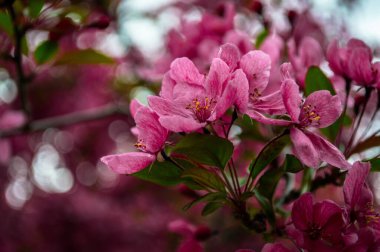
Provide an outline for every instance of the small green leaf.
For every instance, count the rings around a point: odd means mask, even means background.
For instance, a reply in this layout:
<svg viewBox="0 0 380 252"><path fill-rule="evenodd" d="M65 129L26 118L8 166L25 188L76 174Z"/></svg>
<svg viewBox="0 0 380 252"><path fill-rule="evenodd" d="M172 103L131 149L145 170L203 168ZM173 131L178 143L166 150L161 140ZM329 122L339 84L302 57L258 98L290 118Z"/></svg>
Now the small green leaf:
<svg viewBox="0 0 380 252"><path fill-rule="evenodd" d="M212 192L200 197L184 206L182 210L186 211L195 205L202 202L223 202L226 200L227 194L224 192Z"/></svg>
<svg viewBox="0 0 380 252"><path fill-rule="evenodd" d="M224 205L224 203L220 202L211 202L207 204L206 205L203 209L201 214L202 216L206 216L214 212L218 209Z"/></svg>
<svg viewBox="0 0 380 252"><path fill-rule="evenodd" d="M264 212L268 218L268 220L272 227L275 227L276 220L275 219L275 215L272 203L257 190L254 190L254 191L256 198L263 209Z"/></svg>
<svg viewBox="0 0 380 252"><path fill-rule="evenodd" d="M176 166L172 163L167 161L161 162L156 161L150 166L149 166L142 170L136 173L135 173L131 175L140 179L164 186L171 186L176 185L182 182L181 175L181 170Z"/></svg>
<svg viewBox="0 0 380 252"><path fill-rule="evenodd" d="M225 191L224 183L221 179L216 173L206 169L197 167L193 167L193 168L186 169L182 174L182 178L190 178L201 185L202 186L206 186L210 188L214 189L218 191Z"/></svg>
<svg viewBox="0 0 380 252"><path fill-rule="evenodd" d="M250 170L253 169L252 176L254 180L260 172L269 164L282 152L283 148L287 145L289 141L289 137L287 136L282 136L271 143L271 145L262 152L261 153L257 158L259 160L253 160L249 168Z"/></svg>
<svg viewBox="0 0 380 252"><path fill-rule="evenodd" d="M229 141L225 139L210 135L196 134L189 134L180 140L177 144L173 149L172 152L186 155L190 159L199 163L212 166L218 167L223 169L232 156L233 150L233 144Z"/></svg>
<svg viewBox="0 0 380 252"><path fill-rule="evenodd" d="M70 65L89 64L111 64L115 63L114 59L111 58L92 49L86 49L84 50L79 50L68 52L64 54L57 59L55 64L57 65L72 64Z"/></svg>
<svg viewBox="0 0 380 252"><path fill-rule="evenodd" d="M12 37L13 35L13 29L12 22L11 18L8 13L1 11L0 12L0 29L1 29L6 33L7 33L9 37Z"/></svg>
<svg viewBox="0 0 380 252"><path fill-rule="evenodd" d="M29 53L29 49L28 42L25 35L24 35L21 40L21 51L24 55L28 55Z"/></svg>
<svg viewBox="0 0 380 252"><path fill-rule="evenodd" d="M280 180L286 172L296 173L304 169L303 165L294 155L287 154L284 162L282 166L280 167L271 168L263 174L263 175L259 180L257 190L260 194L268 199L271 204L276 188Z"/></svg>
<svg viewBox="0 0 380 252"><path fill-rule="evenodd" d="M44 4L44 0L30 0L29 3L29 16L33 18L37 18L39 15L42 9Z"/></svg>
<svg viewBox="0 0 380 252"><path fill-rule="evenodd" d="M371 163L371 172L380 172L380 158L375 158L368 161Z"/></svg>
<svg viewBox="0 0 380 252"><path fill-rule="evenodd" d="M259 49L262 44L265 40L269 34L268 30L267 29L263 29L258 35L256 39L256 43L255 44L256 49Z"/></svg>
<svg viewBox="0 0 380 252"><path fill-rule="evenodd" d="M337 94L336 93L330 80L329 79L318 66L311 66L308 70L306 75L305 82L305 95L307 96L311 94L312 92L320 90L328 90L333 95Z"/></svg>
<svg viewBox="0 0 380 252"><path fill-rule="evenodd" d="M41 43L37 48L34 54L34 57L37 63L38 64L42 64L50 60L55 56L58 51L58 47L59 49L57 42L48 40Z"/></svg>
<svg viewBox="0 0 380 252"><path fill-rule="evenodd" d="M284 164L283 165L283 169L285 172L296 173L297 173L303 170L304 168L303 164L293 155L289 154L287 154L285 160Z"/></svg>

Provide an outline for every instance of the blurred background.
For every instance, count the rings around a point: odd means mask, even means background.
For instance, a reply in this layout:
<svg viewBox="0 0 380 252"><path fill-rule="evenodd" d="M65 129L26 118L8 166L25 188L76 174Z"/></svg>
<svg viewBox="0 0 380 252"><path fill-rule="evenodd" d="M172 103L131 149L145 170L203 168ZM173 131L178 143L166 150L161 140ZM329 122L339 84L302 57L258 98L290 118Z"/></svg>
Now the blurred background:
<svg viewBox="0 0 380 252"><path fill-rule="evenodd" d="M354 36L362 39L377 51L380 42L379 15L380 2L375 0L258 1L254 0L230 1L174 0L134 0L42 1L42 8L36 12L31 1L18 0L14 1L2 0L0 4L0 137L0 251L176 251L183 238L168 228L168 224L180 219L211 231L206 242L198 237L208 251L234 251L237 246L255 248L259 238L241 227L226 209L206 218L200 216L200 207L183 212L182 207L194 198L193 192L182 186L168 188L113 173L99 161L100 157L111 153L131 151L136 140L130 129L135 125L128 111L128 102L135 97L146 105L146 97L159 91L162 75L168 70L172 59L184 56L191 58L200 68L207 69L203 62L213 57L218 46L226 42L236 43L239 47L249 49L263 32L277 34L283 42L291 36L297 39L298 34L307 34L316 38L325 51L328 41L338 36L344 40ZM8 55L15 53L14 23L26 34L20 42L22 73ZM9 3L14 5L15 19L9 13ZM20 82L26 83L22 88Z"/></svg>

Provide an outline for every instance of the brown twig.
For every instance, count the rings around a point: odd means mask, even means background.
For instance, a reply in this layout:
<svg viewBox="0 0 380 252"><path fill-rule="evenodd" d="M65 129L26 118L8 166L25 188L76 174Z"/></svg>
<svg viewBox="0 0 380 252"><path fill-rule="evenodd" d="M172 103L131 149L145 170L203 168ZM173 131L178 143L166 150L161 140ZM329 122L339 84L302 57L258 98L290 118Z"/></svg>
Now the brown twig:
<svg viewBox="0 0 380 252"><path fill-rule="evenodd" d="M59 128L76 124L86 122L92 121L108 117L117 114L126 115L130 114L126 108L113 104L105 106L87 110L83 111L75 112L64 115L43 119L32 121L28 123L28 127L23 126L5 131L0 132L0 138L4 138L31 133L34 132L42 131L49 128Z"/></svg>

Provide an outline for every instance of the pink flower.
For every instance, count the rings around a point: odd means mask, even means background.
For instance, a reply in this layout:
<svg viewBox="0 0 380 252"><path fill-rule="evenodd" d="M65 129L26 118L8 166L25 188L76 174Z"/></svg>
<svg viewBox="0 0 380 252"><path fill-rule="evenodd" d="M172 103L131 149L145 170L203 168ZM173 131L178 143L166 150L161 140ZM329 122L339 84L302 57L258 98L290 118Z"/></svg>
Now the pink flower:
<svg viewBox="0 0 380 252"><path fill-rule="evenodd" d="M317 40L311 37L304 37L299 44L298 48L296 48L296 44L293 39L288 42L288 48L289 58L292 65L296 73L296 81L300 84L303 89L306 83L304 83L307 71L310 66L319 66L323 59L323 54L322 49Z"/></svg>
<svg viewBox="0 0 380 252"><path fill-rule="evenodd" d="M284 80L281 88L284 104L287 112L291 119L290 137L293 143L295 155L306 165L310 167L318 167L321 160L340 168L350 168L351 165L346 161L342 153L332 144L323 138L316 134L307 130L308 127L322 128L327 127L336 121L342 112L341 103L338 96L332 96L329 91L323 90L314 92L307 97L303 102L300 94L298 85L291 78Z"/></svg>
<svg viewBox="0 0 380 252"><path fill-rule="evenodd" d="M298 246L309 251L340 251L336 249L343 245L342 232L344 226L343 213L342 209L335 203L331 201L324 201L316 203L313 203L313 199L311 193L306 193L299 198L294 204L292 210L291 217L294 227L288 227L288 235L295 239Z"/></svg>
<svg viewBox="0 0 380 252"><path fill-rule="evenodd" d="M134 152L104 156L100 160L116 173L125 174L130 174L135 173L145 168L156 160L157 153L160 152L164 145L168 135L168 131L160 125L158 115L149 108L142 105L135 101L131 102L130 110L136 122L136 128L134 131L138 137L138 141L134 146L141 151L139 152Z"/></svg>
<svg viewBox="0 0 380 252"><path fill-rule="evenodd" d="M281 97L281 92L280 90L274 93L265 94L269 79L271 66L271 59L267 54L259 50L251 51L244 55L240 59L240 54L236 46L229 44L224 44L219 51L219 57L227 63L230 68L230 71L241 68L249 82L248 91L247 89L249 95L248 100L246 113L252 118L261 122L271 123L275 124L277 121L266 117L262 114L280 114L284 112L284 108ZM241 93L247 92L242 87L239 89ZM238 96L242 98L242 95Z"/></svg>
<svg viewBox="0 0 380 252"><path fill-rule="evenodd" d="M179 219L174 221L170 222L168 227L170 231L179 234L184 238L178 248L176 252L203 252L204 250L202 245L200 242L209 238L212 234L211 230L206 226L201 226L203 225L197 227L183 220Z"/></svg>
<svg viewBox="0 0 380 252"><path fill-rule="evenodd" d="M357 241L353 244L347 247L342 251L347 252L379 252L380 250L380 235L372 229L370 228L362 228L364 229L360 229L358 233L358 237Z"/></svg>
<svg viewBox="0 0 380 252"><path fill-rule="evenodd" d="M357 221L360 227L364 227L369 226L380 232L380 213L376 212L374 208L373 197L372 193L365 181L370 171L370 163L359 162L355 162L353 166L349 171L346 177L343 188L344 196L347 212L347 216L351 223Z"/></svg>
<svg viewBox="0 0 380 252"><path fill-rule="evenodd" d="M332 41L329 46L327 50L327 58L330 67L335 73L344 77L349 78L353 80L359 85L367 86L371 86L379 82L379 77L378 73L379 63L372 63L373 56L371 50L363 41L356 39L352 39L348 41L348 42L346 47L339 48L337 40Z"/></svg>
<svg viewBox="0 0 380 252"><path fill-rule="evenodd" d="M225 62L219 58L215 58L212 62L209 73L206 77L200 73L191 60L187 58L179 58L172 62L170 71L165 75L159 97L151 95L148 99L150 107L160 116L159 120L162 126L174 132L188 132L195 131L218 119L223 116L227 109L234 104L241 110L245 109L246 102L244 102L244 90L247 90L248 85L247 80L243 72L239 69L230 74L229 68Z"/></svg>

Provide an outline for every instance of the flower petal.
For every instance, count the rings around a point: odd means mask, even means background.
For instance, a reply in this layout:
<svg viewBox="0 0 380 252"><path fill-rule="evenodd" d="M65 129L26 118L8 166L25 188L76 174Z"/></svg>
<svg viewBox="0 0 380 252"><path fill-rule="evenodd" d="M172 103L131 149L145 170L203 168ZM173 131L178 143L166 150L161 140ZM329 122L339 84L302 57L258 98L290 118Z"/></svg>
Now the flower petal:
<svg viewBox="0 0 380 252"><path fill-rule="evenodd" d="M216 118L220 118L227 110L230 107L234 104L239 112L243 113L246 111L248 103L248 81L245 75L241 69L237 69L233 74L224 91L222 95L219 99L215 108L216 114Z"/></svg>
<svg viewBox="0 0 380 252"><path fill-rule="evenodd" d="M166 140L168 135L168 131L159 123L158 116L154 111L147 107L142 107L137 111L135 116L136 126L138 130L139 135L138 136L139 140L142 140L142 142L145 146L145 150L151 153L155 153L161 150Z"/></svg>
<svg viewBox="0 0 380 252"><path fill-rule="evenodd" d="M156 156L148 153L138 152L132 152L123 154L103 156L100 160L105 164L112 170L117 173L122 174L132 174L137 172L145 168L156 160Z"/></svg>
<svg viewBox="0 0 380 252"><path fill-rule="evenodd" d="M308 230L313 221L313 201L312 194L310 193L305 193L296 200L293 206L291 215L294 226L298 229L304 231Z"/></svg>
<svg viewBox="0 0 380 252"><path fill-rule="evenodd" d="M285 108L287 112L290 116L293 122L298 122L299 117L300 113L300 108L302 100L301 95L300 97L299 87L295 82L294 80L290 79L285 79L281 85L282 97Z"/></svg>
<svg viewBox="0 0 380 252"><path fill-rule="evenodd" d="M243 56L240 61L240 67L244 72L247 76L248 82L249 80L250 91L253 91L255 88L260 94L265 89L268 83L270 74L271 65L271 61L270 56L263 52L258 50L253 50L255 51L251 51Z"/></svg>
<svg viewBox="0 0 380 252"><path fill-rule="evenodd" d="M372 84L375 80L375 76L372 69L372 63L371 65L372 55L364 48L358 48L354 50L353 50L349 57L348 62L348 73L350 77L354 80L360 85L368 85Z"/></svg>
<svg viewBox="0 0 380 252"><path fill-rule="evenodd" d="M342 112L342 107L340 99L337 95L332 96L329 91L325 90L320 90L310 94L306 99L304 103L303 107L310 106L313 110L320 118L318 122L318 127L321 128L327 127L334 123L339 117ZM300 116L300 120L301 122L304 115L302 112Z"/></svg>
<svg viewBox="0 0 380 252"><path fill-rule="evenodd" d="M362 190L364 186L366 178L368 175L370 171L370 163L368 162L355 162L352 168L349 170L344 182L343 189L344 196L345 202L348 205L352 208L356 207L355 206L359 201L361 197Z"/></svg>
<svg viewBox="0 0 380 252"><path fill-rule="evenodd" d="M211 97L217 97L221 95L225 84L229 76L229 68L226 63L222 60L218 58L214 58L211 64L209 73L208 74L206 78L205 85L206 90L207 94Z"/></svg>
<svg viewBox="0 0 380 252"><path fill-rule="evenodd" d="M218 53L218 57L224 61L229 67L230 71L232 72L237 68L239 60L240 60L240 54L239 50L234 44L228 43L221 46L219 51Z"/></svg>
<svg viewBox="0 0 380 252"><path fill-rule="evenodd" d="M201 85L203 84L204 76L200 74L198 70L194 64L191 60L185 57L181 58L178 58L172 62L171 66L170 67L170 76L175 82L180 83L185 83L192 84Z"/></svg>
<svg viewBox="0 0 380 252"><path fill-rule="evenodd" d="M334 230L334 226L330 227L331 223L337 224L339 224L335 226L335 231L338 231L342 228L343 223L342 214L342 208L335 203L331 201L326 201L318 202L314 205L313 214L313 223L322 228L326 228L330 231ZM338 219L338 222L333 222L332 217ZM339 232L337 232L335 235L339 235Z"/></svg>
<svg viewBox="0 0 380 252"><path fill-rule="evenodd" d="M174 115L172 116L161 116L159 120L162 126L171 131L176 132L192 132L197 130L205 126L207 124L205 123L200 123L193 118L191 117L185 117Z"/></svg>
<svg viewBox="0 0 380 252"><path fill-rule="evenodd" d="M342 169L347 169L351 168L351 164L347 162L347 161L344 156L337 147L332 144L328 141L320 136L314 133L310 132L305 132L312 142L315 148L319 154L319 156L321 160L326 162L329 164Z"/></svg>
<svg viewBox="0 0 380 252"><path fill-rule="evenodd" d="M140 103L137 99L132 99L129 106L130 112L133 118L134 118L136 113L138 109L144 106L144 105Z"/></svg>
<svg viewBox="0 0 380 252"><path fill-rule="evenodd" d="M294 153L305 165L311 167L316 168L318 167L320 162L319 161L320 159L319 154L313 144L311 140L308 136L305 135L302 131L297 128L292 127L290 131L290 137L292 141L294 148Z"/></svg>
<svg viewBox="0 0 380 252"><path fill-rule="evenodd" d="M166 99L156 96L149 96L148 99L149 106L160 116L179 115L185 116L188 114L185 108L177 105L171 100Z"/></svg>
<svg viewBox="0 0 380 252"><path fill-rule="evenodd" d="M160 96L164 98L172 99L173 94L173 90L176 83L175 82L170 76L170 72L169 72L165 74L163 78L161 87Z"/></svg>

